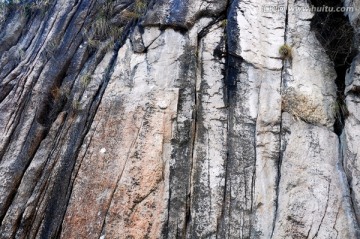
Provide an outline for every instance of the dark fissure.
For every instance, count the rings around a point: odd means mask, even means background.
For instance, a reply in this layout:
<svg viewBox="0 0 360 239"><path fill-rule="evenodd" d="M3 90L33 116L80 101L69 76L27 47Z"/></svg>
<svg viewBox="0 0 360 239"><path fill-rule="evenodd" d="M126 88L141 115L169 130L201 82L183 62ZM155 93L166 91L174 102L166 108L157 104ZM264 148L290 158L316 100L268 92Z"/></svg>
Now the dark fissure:
<svg viewBox="0 0 360 239"><path fill-rule="evenodd" d="M346 117L348 116L348 113L345 102L345 78L347 69L348 69L357 53L354 30L344 12L323 12L317 11L314 16L311 23L311 27L320 43L321 43L329 57L333 62L337 77L335 81L337 88L337 98L334 107L333 112L335 116L334 131L337 135L341 135L344 127ZM310 0L311 4L317 8L325 6L329 7L328 9L336 10L339 7L343 7L341 0Z"/></svg>

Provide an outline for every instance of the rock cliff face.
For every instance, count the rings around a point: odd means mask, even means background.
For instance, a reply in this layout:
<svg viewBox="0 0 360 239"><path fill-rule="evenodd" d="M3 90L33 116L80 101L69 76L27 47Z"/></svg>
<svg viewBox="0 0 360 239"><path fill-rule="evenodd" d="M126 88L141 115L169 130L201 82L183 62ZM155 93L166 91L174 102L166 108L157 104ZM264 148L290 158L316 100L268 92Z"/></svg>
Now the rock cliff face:
<svg viewBox="0 0 360 239"><path fill-rule="evenodd" d="M314 6L360 6L359 1L248 0L244 1L176 0L30 0L20 3L2 3L0 11L0 238L84 238L88 239L143 238L242 238L261 239L306 238L333 239L360 238L360 58L357 54L360 25L360 13L355 9L346 13L315 13L296 9ZM279 56L279 48L285 45L291 47L291 55ZM268 6L283 6L270 12Z"/></svg>

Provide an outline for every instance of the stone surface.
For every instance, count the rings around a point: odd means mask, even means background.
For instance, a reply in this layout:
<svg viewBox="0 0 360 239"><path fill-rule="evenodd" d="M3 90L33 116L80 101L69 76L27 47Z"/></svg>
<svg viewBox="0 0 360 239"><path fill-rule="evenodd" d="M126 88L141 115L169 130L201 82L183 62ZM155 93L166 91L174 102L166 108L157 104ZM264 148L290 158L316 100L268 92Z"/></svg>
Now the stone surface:
<svg viewBox="0 0 360 239"><path fill-rule="evenodd" d="M0 185L0 238L125 238L246 238L250 239L315 238L359 238L360 202L358 146L360 142L359 84L359 56L354 59L345 79L338 79L334 67L311 27L312 12L288 11L289 8L310 6L307 1L273 1L249 0L245 1L173 0L148 1L89 1L55 0L31 9L28 15L16 12L22 5L6 8L0 18ZM348 114L341 135L334 131L334 123L339 120L336 108L339 89L335 79L345 82L344 98ZM283 60L278 50L284 43L292 47L292 57ZM263 12L264 5L284 5L284 9L276 12ZM358 12L348 13L351 25L358 31ZM344 1L344 5L359 4L355 1Z"/></svg>
<svg viewBox="0 0 360 239"><path fill-rule="evenodd" d="M284 113L283 119L282 129L286 132L283 136L284 145L281 168L281 178L279 186L278 211L273 238L357 238L356 230L357 224L349 197L349 192L344 172L343 172L339 142L337 135L323 127L313 126L300 121L295 121L291 115Z"/></svg>

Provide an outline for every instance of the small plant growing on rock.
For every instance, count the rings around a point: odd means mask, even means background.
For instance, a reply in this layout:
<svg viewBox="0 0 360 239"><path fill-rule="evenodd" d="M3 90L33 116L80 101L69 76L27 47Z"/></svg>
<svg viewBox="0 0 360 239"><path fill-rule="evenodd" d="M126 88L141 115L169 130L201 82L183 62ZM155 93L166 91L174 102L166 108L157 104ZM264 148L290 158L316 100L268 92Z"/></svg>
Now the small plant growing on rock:
<svg viewBox="0 0 360 239"><path fill-rule="evenodd" d="M27 2L18 2L20 3L16 5L16 9L20 11L24 16L29 17L33 15L33 14L40 13L43 17L49 8L51 3L50 0L35 0L37 1Z"/></svg>
<svg viewBox="0 0 360 239"><path fill-rule="evenodd" d="M339 100L336 100L333 106L333 112L334 116L336 119L343 120L342 117L347 118L349 116L349 112L346 105L343 101Z"/></svg>
<svg viewBox="0 0 360 239"><path fill-rule="evenodd" d="M139 14L144 13L145 9L146 11L147 3L143 0L135 0L135 11L139 13Z"/></svg>
<svg viewBox="0 0 360 239"><path fill-rule="evenodd" d="M7 13L7 9L5 3L2 3L1 1L0 6L0 24L4 22L5 22Z"/></svg>
<svg viewBox="0 0 360 239"><path fill-rule="evenodd" d="M226 19L221 22L221 26L222 28L226 28L227 26L227 20Z"/></svg>
<svg viewBox="0 0 360 239"><path fill-rule="evenodd" d="M53 88L52 86L51 92L50 92L53 99L56 101L59 99L62 93L60 88L56 86L54 86Z"/></svg>
<svg viewBox="0 0 360 239"><path fill-rule="evenodd" d="M87 44L90 51L98 49L104 49L107 51L112 49L116 41L122 36L123 30L123 23L117 21L118 17L117 18L118 11L116 8L118 2L114 0L104 0L103 2L104 6L99 11L95 13L95 20L87 27L83 30L83 34L86 45ZM140 4L137 8L141 9L144 7ZM132 5L136 5L136 0Z"/></svg>
<svg viewBox="0 0 360 239"><path fill-rule="evenodd" d="M123 11L122 16L123 19L127 21L129 21L134 20L139 18L145 13L147 6L147 2L144 0L135 0L133 7L130 8L133 10L128 10Z"/></svg>
<svg viewBox="0 0 360 239"><path fill-rule="evenodd" d="M22 49L18 49L15 53L15 58L18 65L25 56L25 51Z"/></svg>
<svg viewBox="0 0 360 239"><path fill-rule="evenodd" d="M105 16L101 16L96 19L97 20L93 23L92 27L94 31L95 37L98 39L103 39L107 37L110 29L109 22L109 21Z"/></svg>
<svg viewBox="0 0 360 239"><path fill-rule="evenodd" d="M140 13L139 15L137 12L125 10L124 11L121 16L125 21L130 21L134 19L136 19L140 17Z"/></svg>
<svg viewBox="0 0 360 239"><path fill-rule="evenodd" d="M81 109L81 105L80 100L76 100L74 99L72 103L71 107L74 112L79 112Z"/></svg>
<svg viewBox="0 0 360 239"><path fill-rule="evenodd" d="M288 59L292 59L292 49L289 45L285 44L283 45L279 48L279 52L281 59L285 60Z"/></svg>
<svg viewBox="0 0 360 239"><path fill-rule="evenodd" d="M66 87L62 88L58 86L53 86L50 91L50 93L51 97L54 102L58 102L69 99L70 94L70 90L67 88Z"/></svg>
<svg viewBox="0 0 360 239"><path fill-rule="evenodd" d="M58 47L58 44L56 40L54 39L52 39L48 41L46 46L45 49L45 54L49 57L53 57Z"/></svg>
<svg viewBox="0 0 360 239"><path fill-rule="evenodd" d="M87 75L82 76L81 81L81 85L85 88L88 86L91 81L92 78L90 74L85 74Z"/></svg>

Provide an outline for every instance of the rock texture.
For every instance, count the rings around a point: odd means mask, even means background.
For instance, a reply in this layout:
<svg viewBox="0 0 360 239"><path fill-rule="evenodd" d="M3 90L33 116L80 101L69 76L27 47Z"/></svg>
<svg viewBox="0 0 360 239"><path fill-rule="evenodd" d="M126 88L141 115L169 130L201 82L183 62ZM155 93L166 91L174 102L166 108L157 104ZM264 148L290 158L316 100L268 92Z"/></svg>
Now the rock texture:
<svg viewBox="0 0 360 239"><path fill-rule="evenodd" d="M29 1L2 4L0 8L0 182L0 238L85 238L89 239L142 238L228 238L275 239L292 238L345 239L360 238L360 167L358 149L360 142L360 58L357 54L359 26L359 12L347 12L346 21L350 29L352 44L344 46L350 53L333 58L326 41L329 37L315 21L322 18L316 13L290 10L330 3L330 1L273 1L251 0L244 1L174 0L103 0L75 1L69 0ZM285 44L291 47L291 57L281 57L278 49ZM335 4L360 7L357 1L339 1ZM276 11L264 11L264 6L284 6ZM344 60L344 66L339 66L339 60Z"/></svg>

